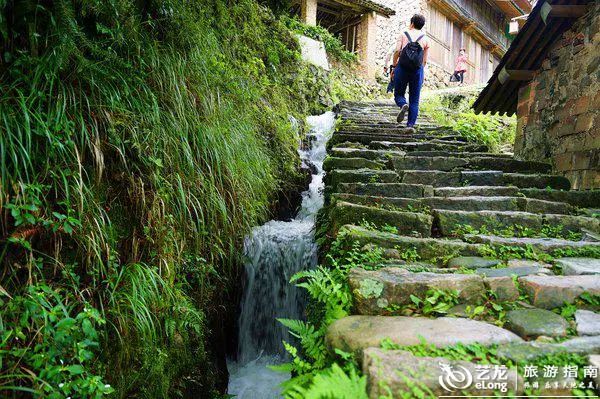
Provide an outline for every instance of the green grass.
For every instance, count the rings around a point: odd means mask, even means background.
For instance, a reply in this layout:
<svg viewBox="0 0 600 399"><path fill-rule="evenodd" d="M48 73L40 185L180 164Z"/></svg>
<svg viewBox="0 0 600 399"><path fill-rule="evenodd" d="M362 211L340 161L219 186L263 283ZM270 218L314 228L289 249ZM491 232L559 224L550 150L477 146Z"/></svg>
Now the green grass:
<svg viewBox="0 0 600 399"><path fill-rule="evenodd" d="M206 396L214 389L216 371L205 353L208 320L220 316L238 277L241 243L249 229L269 218L269 207L278 190L286 190L298 177L297 145L300 137L290 121L290 115L301 121L306 114L323 110L318 101L319 84L313 84L311 70L301 62L296 40L281 21L252 0L203 2L95 0L45 2L0 0L0 33L3 37L0 68L0 301L1 342L16 351L1 352L0 396L15 395L18 386L45 397L100 397L108 392L61 391L46 366L38 358L62 353L62 334L47 333L42 346L38 332L60 319L97 310L97 338L87 360L69 352L62 367L83 368L81 384L111 385L116 397L178 397L185 389L181 380L190 370L199 371ZM31 287L50 287L40 294L46 300L50 292L57 292L57 303L69 303L58 317L48 309L35 318L21 317Z"/></svg>

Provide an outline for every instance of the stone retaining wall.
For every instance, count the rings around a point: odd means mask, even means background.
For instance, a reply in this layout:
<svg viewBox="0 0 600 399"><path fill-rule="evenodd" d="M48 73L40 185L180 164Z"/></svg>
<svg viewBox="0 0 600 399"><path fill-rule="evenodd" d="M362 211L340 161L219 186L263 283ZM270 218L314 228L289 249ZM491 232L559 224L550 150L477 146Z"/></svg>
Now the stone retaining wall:
<svg viewBox="0 0 600 399"><path fill-rule="evenodd" d="M556 171L570 179L574 189L587 189L600 187L600 3L596 3L586 16L580 18L555 46L532 82L520 89L519 94L517 135L515 145L515 155L521 159L536 160L548 160L552 162Z"/></svg>

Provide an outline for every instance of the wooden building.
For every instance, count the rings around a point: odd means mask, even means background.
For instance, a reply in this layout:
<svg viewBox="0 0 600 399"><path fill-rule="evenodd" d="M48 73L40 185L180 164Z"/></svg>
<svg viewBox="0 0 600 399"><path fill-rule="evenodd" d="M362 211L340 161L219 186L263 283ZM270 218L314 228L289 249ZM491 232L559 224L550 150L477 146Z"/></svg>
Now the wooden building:
<svg viewBox="0 0 600 399"><path fill-rule="evenodd" d="M426 78L426 85L430 87L443 87L448 85L449 76L453 71L460 48L466 48L469 61L465 79L468 84L485 83L489 78L509 45L508 24L512 18L528 13L531 9L530 0L379 0L397 13L387 21L380 21L378 62L382 67L385 56L393 42L406 29L411 16L416 12L425 15L427 21L425 28L431 43L430 58L430 65Z"/></svg>
<svg viewBox="0 0 600 399"><path fill-rule="evenodd" d="M303 22L312 25L321 25L340 38L347 50L357 53L366 74L375 76L376 58L377 18L388 18L394 14L393 10L378 3L370 0L300 0L293 5L295 10Z"/></svg>
<svg viewBox="0 0 600 399"><path fill-rule="evenodd" d="M539 0L474 105L475 112L488 112L512 115L517 113L518 121L514 152L517 158L552 162L556 171L569 178L574 189L600 188L600 0Z"/></svg>

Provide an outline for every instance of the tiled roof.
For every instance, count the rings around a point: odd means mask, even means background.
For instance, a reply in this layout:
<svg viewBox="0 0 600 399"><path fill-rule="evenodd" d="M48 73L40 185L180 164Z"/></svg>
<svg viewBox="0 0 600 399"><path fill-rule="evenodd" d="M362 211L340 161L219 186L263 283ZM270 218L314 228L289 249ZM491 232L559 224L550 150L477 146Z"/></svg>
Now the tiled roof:
<svg viewBox="0 0 600 399"><path fill-rule="evenodd" d="M517 70L534 71L538 70L554 44L561 38L563 33L571 27L576 19L570 18L548 18L546 24L542 19L540 13L544 4L557 5L585 5L597 0L540 0L536 4L523 27L515 38L485 87L480 94L473 106L476 113L488 112L512 115L516 112L518 99L518 91L522 84L527 83L522 81L510 80L501 83L499 77L503 70Z"/></svg>
<svg viewBox="0 0 600 399"><path fill-rule="evenodd" d="M369 0L345 0L351 3L356 4L360 6L376 12L383 15L388 16L395 15L395 11L390 8L373 1Z"/></svg>

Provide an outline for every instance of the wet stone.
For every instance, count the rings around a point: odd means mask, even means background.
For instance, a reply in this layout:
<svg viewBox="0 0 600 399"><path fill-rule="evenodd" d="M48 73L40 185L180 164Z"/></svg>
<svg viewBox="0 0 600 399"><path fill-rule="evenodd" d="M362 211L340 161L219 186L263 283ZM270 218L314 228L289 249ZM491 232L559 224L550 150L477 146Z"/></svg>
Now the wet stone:
<svg viewBox="0 0 600 399"><path fill-rule="evenodd" d="M396 229L399 234L406 235L413 235L424 237L430 236L433 219L430 215L421 213L407 212L399 212L390 210L338 201L333 208L331 212L331 226L334 234L338 231L340 227L346 224L359 224L365 221L379 227L388 225Z"/></svg>
<svg viewBox="0 0 600 399"><path fill-rule="evenodd" d="M484 283L487 289L492 291L496 296L497 300L502 302L507 301L515 301L519 299L520 295L519 291L512 277L487 277L484 279Z"/></svg>
<svg viewBox="0 0 600 399"><path fill-rule="evenodd" d="M403 268L385 267L375 271L368 271L358 267L352 269L349 274L349 283L354 300L355 310L360 314L376 315L389 313L389 306L402 306L412 303L411 294L424 300L427 290L436 289L456 292L461 303L475 303L485 291L482 277L471 274L439 274L427 272L413 273Z"/></svg>
<svg viewBox="0 0 600 399"><path fill-rule="evenodd" d="M393 183L389 184L381 183L341 183L337 188L339 192L360 195L375 196L399 198L414 198L429 197L433 195L433 188L430 186L419 184L413 184Z"/></svg>
<svg viewBox="0 0 600 399"><path fill-rule="evenodd" d="M519 193L519 189L515 187L495 186L468 186L464 187L444 187L434 188L434 196L447 197L482 196L514 196Z"/></svg>
<svg viewBox="0 0 600 399"><path fill-rule="evenodd" d="M533 267L546 268L552 267L549 264L532 260L520 259L511 259L507 261L507 267L510 268Z"/></svg>
<svg viewBox="0 0 600 399"><path fill-rule="evenodd" d="M484 268L488 268L496 266L502 262L500 260L483 258L484 257L472 256L465 256L461 257L452 258L448 263L448 267L455 268L479 269Z"/></svg>
<svg viewBox="0 0 600 399"><path fill-rule="evenodd" d="M571 275L595 275L600 274L600 259L588 258L580 258L572 257L570 258L561 258L555 259L555 264L562 269L564 275L570 276Z"/></svg>
<svg viewBox="0 0 600 399"><path fill-rule="evenodd" d="M551 309L562 306L565 303L573 303L579 296L585 292L595 295L600 295L600 278L592 275L583 275L581 276L527 276L519 278L519 282L528 295L533 305L540 308Z"/></svg>
<svg viewBox="0 0 600 399"><path fill-rule="evenodd" d="M585 336L595 336L600 335L600 314L588 310L578 309L575 314L575 319L577 327L577 331L578 335Z"/></svg>
<svg viewBox="0 0 600 399"><path fill-rule="evenodd" d="M531 361L547 355L561 353L572 353L584 355L596 354L600 354L600 336L592 336L588 337L578 337L566 340L560 343L551 343L531 341L532 342L521 342L505 344L498 347L497 355L501 358L509 359L518 362Z"/></svg>
<svg viewBox="0 0 600 399"><path fill-rule="evenodd" d="M323 169L328 172L337 169L346 169L344 170L353 169L385 169L385 164L375 161L363 158L345 158L329 157L324 160L323 165Z"/></svg>
<svg viewBox="0 0 600 399"><path fill-rule="evenodd" d="M523 341L518 336L509 331L488 323L468 319L445 317L432 319L421 317L387 316L360 316L348 316L335 321L328 329L326 336L326 342L329 349L337 348L347 352L356 353L370 347L378 347L385 338L398 345L418 345L424 340L429 343L441 347L453 345L459 343L467 344L477 342L483 345L497 344Z"/></svg>
<svg viewBox="0 0 600 399"><path fill-rule="evenodd" d="M519 309L507 312L507 325L509 329L524 338L534 338L540 336L561 337L566 336L569 325L567 321L559 315L550 311L541 309Z"/></svg>
<svg viewBox="0 0 600 399"><path fill-rule="evenodd" d="M524 267L518 267L496 268L484 268L476 269L476 272L481 275L488 277L498 277L517 276L519 277L523 276L541 274L547 274L551 272L547 269L536 266L526 266Z"/></svg>

